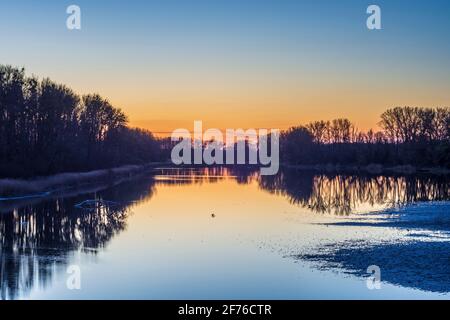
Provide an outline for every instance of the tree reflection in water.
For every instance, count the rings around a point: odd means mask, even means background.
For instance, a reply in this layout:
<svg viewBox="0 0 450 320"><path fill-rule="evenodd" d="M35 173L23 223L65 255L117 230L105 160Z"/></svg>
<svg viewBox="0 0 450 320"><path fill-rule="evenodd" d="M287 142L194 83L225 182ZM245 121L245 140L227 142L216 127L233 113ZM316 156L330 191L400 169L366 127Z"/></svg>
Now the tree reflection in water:
<svg viewBox="0 0 450 320"><path fill-rule="evenodd" d="M151 177L134 181L130 181L105 190L92 193L79 190L80 195L67 197L63 196L37 203L35 199L17 204L15 208L9 211L4 208L0 208L0 239L1 243L0 252L1 261L0 270L0 293L2 299L13 299L37 285L44 288L50 283L55 270L66 265L70 254L76 251L90 252L95 255L97 249L102 248L117 234L126 228L126 220L131 208L136 202L150 198L154 190L154 181ZM102 204L88 209L79 209L74 206L87 198L99 200L108 200L113 199L118 205L110 206ZM12 204L5 203L6 209L10 209Z"/></svg>
<svg viewBox="0 0 450 320"><path fill-rule="evenodd" d="M378 205L389 205L393 206L406 204L419 201L444 200L449 200L449 180L447 176L391 176L347 175L335 174L331 175L319 174L307 171L281 170L277 176L263 176L259 178L260 187L272 193L287 197L290 203L304 207L318 213L331 213L339 215L347 215L353 213L356 208L363 204L371 206Z"/></svg>
<svg viewBox="0 0 450 320"><path fill-rule="evenodd" d="M211 168L163 168L156 170L154 175L139 178L116 185L103 185L55 194L54 198L38 199L30 199L15 203L6 202L0 203L0 255L1 259L0 272L0 294L3 299L15 298L37 286L44 287L49 285L57 267L65 267L71 254L77 251L89 252L95 255L98 249L105 247L114 236L126 228L126 220L135 204L151 198L157 185L174 185L216 183L222 179L233 179L240 184L257 183L260 189L287 198L291 203L319 213L350 214L361 204L375 205L380 204L398 205L416 201L441 200L449 200L449 186L447 177L429 176L384 176L325 174L318 174L310 171L282 170L275 176L259 176L259 168L254 169L246 167L215 167ZM118 204L113 206L102 205L84 211L74 206L87 199L110 200Z"/></svg>

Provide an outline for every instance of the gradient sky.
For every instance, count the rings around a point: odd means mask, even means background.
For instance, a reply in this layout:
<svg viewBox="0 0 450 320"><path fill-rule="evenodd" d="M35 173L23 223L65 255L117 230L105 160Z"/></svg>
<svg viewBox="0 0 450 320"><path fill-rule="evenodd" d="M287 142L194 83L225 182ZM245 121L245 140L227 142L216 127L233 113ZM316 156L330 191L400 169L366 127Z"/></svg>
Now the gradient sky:
<svg viewBox="0 0 450 320"><path fill-rule="evenodd" d="M0 63L26 67L28 73L67 84L79 93L99 93L129 114L131 125L158 131L170 131L181 126L192 130L193 120L204 120L204 127L231 128L284 128L314 120L348 117L362 129L376 126L380 114L387 108L400 105L423 106L450 106L450 1L446 0L371 0L311 0L307 1L271 0L208 0L110 1L74 0L10 1L0 0ZM378 4L382 10L382 31L369 31L366 27L366 8L371 4ZM80 5L82 12L82 31L66 30L66 7L71 4Z"/></svg>

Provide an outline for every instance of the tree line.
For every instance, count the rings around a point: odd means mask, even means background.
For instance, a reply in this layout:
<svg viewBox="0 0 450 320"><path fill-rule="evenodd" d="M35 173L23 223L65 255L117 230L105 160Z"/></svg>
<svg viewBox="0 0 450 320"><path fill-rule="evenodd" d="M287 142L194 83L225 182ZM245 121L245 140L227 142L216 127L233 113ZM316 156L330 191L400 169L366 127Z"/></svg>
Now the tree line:
<svg viewBox="0 0 450 320"><path fill-rule="evenodd" d="M0 66L0 177L16 177L44 175L65 171L79 171L113 167L125 164L137 164L158 160L160 155L158 142L149 131L127 127L127 117L121 110L112 106L108 101L97 94L79 95L65 85L58 84L48 79L40 80L33 76L27 77L24 69L7 66Z"/></svg>
<svg viewBox="0 0 450 320"><path fill-rule="evenodd" d="M358 130L354 124L347 119L338 119L330 121L316 121L303 126L293 127L282 133L280 154L285 162L292 164L301 164L305 165L318 164L367 165L371 164L394 165L409 165L421 167L433 167L437 166L450 168L450 108L446 107L439 108L395 107L384 112L379 122L380 131L370 130L366 132Z"/></svg>
<svg viewBox="0 0 450 320"><path fill-rule="evenodd" d="M98 94L78 95L72 89L47 79L26 76L24 69L0 65L0 177L25 177L71 171L82 171L108 168L128 164L143 164L154 161L170 160L170 151L174 144L168 139L156 139L150 131L128 127L128 118L124 113ZM349 119L337 119L330 121L317 121L283 131L280 138L280 154L282 163L298 165L334 164L351 165L411 165L421 167L450 167L450 111L449 107L435 108L398 107L384 111L379 122L380 131L360 131Z"/></svg>

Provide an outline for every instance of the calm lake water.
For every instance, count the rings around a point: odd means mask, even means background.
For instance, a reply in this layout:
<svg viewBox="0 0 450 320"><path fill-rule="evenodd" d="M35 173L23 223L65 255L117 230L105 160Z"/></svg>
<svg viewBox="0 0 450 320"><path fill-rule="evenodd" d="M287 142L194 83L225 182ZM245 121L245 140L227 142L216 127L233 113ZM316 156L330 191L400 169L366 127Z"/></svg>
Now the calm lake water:
<svg viewBox="0 0 450 320"><path fill-rule="evenodd" d="M158 168L152 172L130 180L52 193L47 197L0 202L0 274L1 298L6 299L311 299L450 298L450 226L449 177L409 176L364 176L321 174L306 171L284 170L274 177L260 177L258 171L222 168L200 169ZM367 268L375 264L381 269L381 290L369 290L367 286ZM66 282L74 265L80 269L81 290L69 290Z"/></svg>

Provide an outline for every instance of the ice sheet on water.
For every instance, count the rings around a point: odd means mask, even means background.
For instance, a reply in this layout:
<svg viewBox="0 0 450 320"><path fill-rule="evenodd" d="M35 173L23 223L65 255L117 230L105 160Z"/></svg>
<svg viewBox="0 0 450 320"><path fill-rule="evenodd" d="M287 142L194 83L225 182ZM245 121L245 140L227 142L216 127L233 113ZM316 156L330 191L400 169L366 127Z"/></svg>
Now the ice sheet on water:
<svg viewBox="0 0 450 320"><path fill-rule="evenodd" d="M349 226L394 228L401 230L397 239L384 239L372 240L356 239L352 241L342 241L334 243L329 243L310 249L307 253L293 254L294 259L312 262L316 267L322 270L332 270L361 277L368 277L367 268L371 265L378 265L381 270L381 281L399 286L440 293L450 293L450 202L431 202L427 203L418 203L371 213L350 221L327 224L344 227Z"/></svg>
<svg viewBox="0 0 450 320"><path fill-rule="evenodd" d="M362 215L356 219L353 219L349 221L332 223L327 225L342 226L358 226L381 227L390 227L404 229L411 229L426 230L444 232L450 232L450 202L446 201L441 202L429 202L415 203L399 207L386 209L382 211L374 212Z"/></svg>

